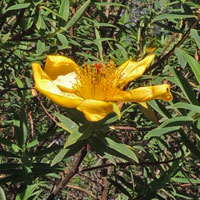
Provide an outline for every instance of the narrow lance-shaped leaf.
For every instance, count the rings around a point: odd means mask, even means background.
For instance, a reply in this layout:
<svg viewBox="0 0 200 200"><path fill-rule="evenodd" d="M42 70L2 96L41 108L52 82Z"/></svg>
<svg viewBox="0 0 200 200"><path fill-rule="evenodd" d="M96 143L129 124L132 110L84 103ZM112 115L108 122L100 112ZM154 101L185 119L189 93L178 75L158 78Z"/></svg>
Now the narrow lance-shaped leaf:
<svg viewBox="0 0 200 200"><path fill-rule="evenodd" d="M96 27L95 29L95 33L96 37L95 44L97 45L99 52L101 60L103 60L103 52L102 41L100 40L101 38L98 30L97 29Z"/></svg>
<svg viewBox="0 0 200 200"><path fill-rule="evenodd" d="M182 75L180 72L171 67L170 66L170 71L171 71L177 84L181 89L183 93L187 99L187 100L193 104L199 105L198 104L198 100L197 102L196 96L191 86L188 82Z"/></svg>
<svg viewBox="0 0 200 200"><path fill-rule="evenodd" d="M151 182L151 183L147 185L146 190L142 199L149 200L154 199L152 198L156 196L158 190L164 187L164 186L170 179L173 175L176 170L177 170L179 166L179 162L178 161L174 161L172 165L169 169L168 171L161 175L159 179L155 179L157 180Z"/></svg>
<svg viewBox="0 0 200 200"><path fill-rule="evenodd" d="M23 3L19 4L13 5L8 8L7 8L6 12L14 10L18 10L27 8L32 4L30 3Z"/></svg>
<svg viewBox="0 0 200 200"><path fill-rule="evenodd" d="M35 185L28 185L28 187L24 190L26 191L24 191L18 195L17 195L15 200L27 200L32 197L33 193L37 187L37 184L33 184Z"/></svg>
<svg viewBox="0 0 200 200"><path fill-rule="evenodd" d="M187 103L181 102L178 103L170 105L171 108L183 108L189 110L194 111L198 113L200 113L200 106L192 105Z"/></svg>
<svg viewBox="0 0 200 200"><path fill-rule="evenodd" d="M91 0L87 0L76 12L73 16L69 21L64 29L67 30L75 24L81 17L85 11L88 7L91 2Z"/></svg>
<svg viewBox="0 0 200 200"><path fill-rule="evenodd" d="M195 15L189 15L181 13L178 13L174 14L163 14L156 17L152 20L152 22L159 21L165 19L171 20L178 19L193 18L195 18Z"/></svg>
<svg viewBox="0 0 200 200"><path fill-rule="evenodd" d="M196 29L192 29L190 33L190 34L194 39L200 49L200 37L197 30Z"/></svg>
<svg viewBox="0 0 200 200"><path fill-rule="evenodd" d="M200 151L191 141L188 136L184 131L183 129L180 129L179 132L184 143L187 148L199 159L200 159Z"/></svg>
<svg viewBox="0 0 200 200"><path fill-rule="evenodd" d="M62 0L61 3L59 11L59 14L66 20L64 21L61 20L60 22L60 26L64 26L68 20L69 14L69 0Z"/></svg>
<svg viewBox="0 0 200 200"><path fill-rule="evenodd" d="M97 136L97 137L99 141L100 141L105 145L114 150L136 162L139 162L137 157L132 148L127 145L120 142L118 142L111 138L107 137L103 137L100 135Z"/></svg>
<svg viewBox="0 0 200 200"><path fill-rule="evenodd" d="M185 50L179 49L180 52L184 57L189 64L199 84L200 84L200 64L191 56L184 51Z"/></svg>

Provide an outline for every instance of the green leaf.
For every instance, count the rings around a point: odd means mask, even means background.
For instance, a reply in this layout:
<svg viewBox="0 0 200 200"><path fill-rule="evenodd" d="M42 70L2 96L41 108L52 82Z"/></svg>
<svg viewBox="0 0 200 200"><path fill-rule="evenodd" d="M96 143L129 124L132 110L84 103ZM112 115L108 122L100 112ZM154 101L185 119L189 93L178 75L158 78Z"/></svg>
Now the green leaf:
<svg viewBox="0 0 200 200"><path fill-rule="evenodd" d="M167 127L177 126L181 126L188 125L192 124L193 120L192 117L188 116L182 116L178 117L174 117L170 119L169 119L162 123L160 127L164 127L169 126Z"/></svg>
<svg viewBox="0 0 200 200"><path fill-rule="evenodd" d="M179 61L180 65L181 68L185 69L187 62L186 60L181 53L178 47L177 49L176 47L175 52L175 53Z"/></svg>
<svg viewBox="0 0 200 200"><path fill-rule="evenodd" d="M58 113L55 113L55 115L59 120L61 123L56 124L61 127L65 130L71 134L74 130L79 128L77 124L75 122L63 115Z"/></svg>
<svg viewBox="0 0 200 200"><path fill-rule="evenodd" d="M33 193L37 187L39 185L36 184L32 185L28 185L26 189L24 189L26 190L16 196L15 200L27 200L32 197Z"/></svg>
<svg viewBox="0 0 200 200"><path fill-rule="evenodd" d="M171 71L174 77L174 79L177 84L181 89L183 93L187 99L190 103L198 105L198 102L196 98L196 95L193 90L191 86L186 79L182 76L180 72L171 67L170 66L170 71Z"/></svg>
<svg viewBox="0 0 200 200"><path fill-rule="evenodd" d="M46 50L45 43L39 40L37 43L37 53L40 54L44 53Z"/></svg>
<svg viewBox="0 0 200 200"><path fill-rule="evenodd" d="M42 23L43 22L44 24L42 16L40 15L42 14L39 14L37 20L36 24L35 24L38 30L40 30Z"/></svg>
<svg viewBox="0 0 200 200"><path fill-rule="evenodd" d="M171 115L164 105L162 104L158 101L152 100L153 101L149 101L148 104L156 111L162 116L167 119L172 117L171 116Z"/></svg>
<svg viewBox="0 0 200 200"><path fill-rule="evenodd" d="M116 157L123 162L127 161L127 158L129 162L130 160L130 159L123 155L111 148L110 148L107 146L96 137L91 137L93 138L90 138L88 142L91 147L91 149L105 158L109 159L114 165L116 163L113 163L114 160L112 156L115 156Z"/></svg>
<svg viewBox="0 0 200 200"><path fill-rule="evenodd" d="M64 21L60 21L60 26L64 26L68 20L69 14L69 0L62 0L59 11L59 14L66 20Z"/></svg>
<svg viewBox="0 0 200 200"><path fill-rule="evenodd" d="M149 184L146 186L146 190L143 197L141 198L147 200L152 200L156 195L158 190L164 187L167 182L169 182L170 179L179 167L179 163L178 161L174 161L172 165L167 172L163 173L162 174L159 179L157 179L153 181Z"/></svg>
<svg viewBox="0 0 200 200"><path fill-rule="evenodd" d="M74 25L75 25L76 22L81 18L85 11L88 7L91 2L91 0L87 0L76 12L73 16L69 21L65 27L63 28L66 30L67 30Z"/></svg>
<svg viewBox="0 0 200 200"><path fill-rule="evenodd" d="M129 158L129 159L133 160L138 163L139 162L137 157L133 150L132 149L132 148L127 145L108 137L105 137L101 135L97 135L97 138L96 139L101 142L104 146L108 147L108 149L107 153L111 153L112 155L112 152L109 152L109 149L111 149L117 152L118 152L124 156ZM96 140L94 140L94 145L96 142ZM104 149L101 150L104 151ZM98 145L97 143L96 146Z"/></svg>
<svg viewBox="0 0 200 200"><path fill-rule="evenodd" d="M193 111L197 112L195 113L200 113L200 106L198 106L186 103L180 102L179 103L173 104L168 107L175 108L182 108L187 109Z"/></svg>
<svg viewBox="0 0 200 200"><path fill-rule="evenodd" d="M57 36L62 45L63 46L67 47L69 43L66 37L62 34L61 33L57 33Z"/></svg>
<svg viewBox="0 0 200 200"><path fill-rule="evenodd" d="M113 111L117 114L119 121L121 118L121 112L117 104L116 103L112 103L113 107Z"/></svg>
<svg viewBox="0 0 200 200"><path fill-rule="evenodd" d="M2 44L6 43L9 38L11 34L9 31L8 33L3 36L0 40L1 45Z"/></svg>
<svg viewBox="0 0 200 200"><path fill-rule="evenodd" d="M99 54L102 61L103 59L103 52L102 41L100 40L101 38L98 30L97 29L96 27L95 29L95 33L96 37L95 44L97 45L99 52Z"/></svg>
<svg viewBox="0 0 200 200"><path fill-rule="evenodd" d="M58 113L55 114L55 116L63 123L57 123L57 125L61 127L65 130L71 134L68 137L64 146L64 148L68 148L66 147L70 146L75 143L79 140L84 140L86 139L92 134L93 124L90 123L86 128L86 130L83 126L82 129L74 122L70 119Z"/></svg>
<svg viewBox="0 0 200 200"><path fill-rule="evenodd" d="M108 177L108 181L118 189L119 191L127 196L132 199L132 197L130 193L123 187L121 183L117 183L119 182L113 180L109 178Z"/></svg>
<svg viewBox="0 0 200 200"><path fill-rule="evenodd" d="M6 197L4 192L1 186L0 189L0 200L6 200Z"/></svg>
<svg viewBox="0 0 200 200"><path fill-rule="evenodd" d="M193 38L197 44L200 49L200 37L197 30L196 29L192 29L190 33L190 34Z"/></svg>
<svg viewBox="0 0 200 200"><path fill-rule="evenodd" d="M54 158L51 164L51 166L52 166L58 163L59 162L61 162L64 158L68 158L68 157L72 156L84 147L87 143L85 140L81 140L79 141L78 141L74 144L70 146L69 145L66 149L62 149Z"/></svg>
<svg viewBox="0 0 200 200"><path fill-rule="evenodd" d="M155 24L160 27L164 28L164 29L169 31L172 32L178 33L182 33L182 31L180 31L180 30L173 27L169 25L163 24L165 23L161 23L157 21L156 20Z"/></svg>
<svg viewBox="0 0 200 200"><path fill-rule="evenodd" d="M169 133L176 131L180 129L180 126L175 126L171 127L166 127L162 128L164 127L159 127L155 129L154 129L146 134L145 137L145 139L148 139L149 137L153 137L157 136L158 137L164 134Z"/></svg>
<svg viewBox="0 0 200 200"><path fill-rule="evenodd" d="M23 109L23 107L22 105L20 113L15 113L14 127L14 131L17 142L19 147L22 148L26 141L28 135L27 122L26 116Z"/></svg>
<svg viewBox="0 0 200 200"><path fill-rule="evenodd" d="M137 157L133 151L128 145L118 142L117 142L112 139L108 137L105 137L106 142L107 142L109 147L114 149L120 153L128 157L138 163L139 161Z"/></svg>
<svg viewBox="0 0 200 200"><path fill-rule="evenodd" d="M82 52L78 52L75 54L80 55L88 59L95 60L96 61L100 61L100 59L96 57L86 53Z"/></svg>
<svg viewBox="0 0 200 200"><path fill-rule="evenodd" d="M152 23L158 21L165 19L169 20L180 19L191 18L195 18L195 15L190 15L181 13L178 13L174 14L163 14L155 17L152 21Z"/></svg>
<svg viewBox="0 0 200 200"><path fill-rule="evenodd" d="M65 24L67 22L64 17L63 17L59 14L56 12L55 12L47 7L45 6L40 6L40 9L42 9L46 10L51 13L55 15L56 16L57 16L63 20L64 22L65 20Z"/></svg>
<svg viewBox="0 0 200 200"><path fill-rule="evenodd" d="M69 148L65 149L63 149L56 155L51 163L51 167L52 166L63 160L63 159L69 150Z"/></svg>
<svg viewBox="0 0 200 200"><path fill-rule="evenodd" d="M171 177L171 180L177 183L189 183L196 184L200 184L200 179L189 178L189 179L177 177L173 177L172 179Z"/></svg>
<svg viewBox="0 0 200 200"><path fill-rule="evenodd" d="M109 6L107 5L114 6L123 7L127 7L127 6L119 3L109 2L95 2L96 5L101 6Z"/></svg>
<svg viewBox="0 0 200 200"><path fill-rule="evenodd" d="M199 84L200 84L200 65L193 57L188 54L183 50L182 49L178 49L180 53L184 56L185 59L189 64Z"/></svg>
<svg viewBox="0 0 200 200"><path fill-rule="evenodd" d="M27 8L32 4L30 3L21 3L23 4L19 4L13 5L7 8L6 12L14 10L19 10Z"/></svg>
<svg viewBox="0 0 200 200"><path fill-rule="evenodd" d="M200 151L192 142L188 136L184 131L183 129L179 129L179 132L181 136L182 140L187 148L192 152L195 156L196 157L199 159L200 159Z"/></svg>
<svg viewBox="0 0 200 200"><path fill-rule="evenodd" d="M18 87L21 88L25 87L24 86L23 83L19 78L15 77L16 82Z"/></svg>
<svg viewBox="0 0 200 200"><path fill-rule="evenodd" d="M71 145L75 143L80 139L83 134L84 133L81 133L77 130L79 129L77 129L73 131L68 137L64 146L64 148L66 148Z"/></svg>

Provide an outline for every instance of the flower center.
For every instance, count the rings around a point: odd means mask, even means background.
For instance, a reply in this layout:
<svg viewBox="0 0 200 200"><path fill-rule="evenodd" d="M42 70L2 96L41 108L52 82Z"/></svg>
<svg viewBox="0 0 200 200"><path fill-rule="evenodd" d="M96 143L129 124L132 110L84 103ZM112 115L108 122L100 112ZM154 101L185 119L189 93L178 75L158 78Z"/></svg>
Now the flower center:
<svg viewBox="0 0 200 200"><path fill-rule="evenodd" d="M116 94L117 94L118 90L123 88L123 86L120 82L120 77L121 79L123 75L121 73L117 72L115 66L113 62L111 62L107 64L106 65L101 63L100 64L96 64L88 65L84 64L82 68L80 67L75 69L75 71L67 74L58 76L56 80L54 82L60 90L66 92L74 94L84 99L91 99L107 101Z"/></svg>
<svg viewBox="0 0 200 200"><path fill-rule="evenodd" d="M97 64L93 64L90 66L85 64L82 68L78 68L76 72L78 80L79 80L74 86L75 93L85 99L89 99L102 100L106 101L110 97L117 93L118 89L119 91L118 85L118 81L119 77L118 76L115 72L116 70L115 66L113 62L111 62L106 65L102 64L103 63Z"/></svg>

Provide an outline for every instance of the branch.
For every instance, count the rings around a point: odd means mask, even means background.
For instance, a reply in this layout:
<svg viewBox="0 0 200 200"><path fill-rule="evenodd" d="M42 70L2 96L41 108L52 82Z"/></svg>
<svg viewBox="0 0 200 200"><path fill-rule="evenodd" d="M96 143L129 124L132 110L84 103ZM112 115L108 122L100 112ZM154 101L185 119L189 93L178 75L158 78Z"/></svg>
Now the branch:
<svg viewBox="0 0 200 200"><path fill-rule="evenodd" d="M71 185L66 185L66 187L70 188L81 191L92 197L93 199L97 199L92 193L80 187Z"/></svg>
<svg viewBox="0 0 200 200"><path fill-rule="evenodd" d="M43 110L48 117L56 124L57 124L57 122L53 117L52 115L51 117L51 115L47 110L40 99L40 98L41 97L37 96L36 97L40 104Z"/></svg>
<svg viewBox="0 0 200 200"><path fill-rule="evenodd" d="M48 197L47 200L54 200L54 198L60 191L63 187L67 185L67 184L71 179L71 178L79 172L79 168L83 160L87 153L87 145L81 152L81 153L79 157L74 164L71 169L72 170L68 172L64 178L60 180L60 182L56 185L58 186L55 186L53 190Z"/></svg>
<svg viewBox="0 0 200 200"><path fill-rule="evenodd" d="M135 163L131 162L121 163L116 163L116 165L115 165L111 163L97 166L89 168L82 169L80 172L80 173L94 170L104 168L113 166L113 167L117 166L122 167L124 167L132 165L140 166L149 165L154 165L167 164L171 162L174 162L178 160L183 159L183 157L179 157L177 158L168 160L159 162L160 161L156 162L149 162L151 161L143 162Z"/></svg>
<svg viewBox="0 0 200 200"><path fill-rule="evenodd" d="M174 45L174 47L166 54L159 59L158 60L158 61L151 65L145 72L146 73L157 67L159 65L165 61L163 60L165 60L172 56L176 48L180 46L187 38L189 36L191 29L192 29L197 25L200 20L200 15L199 13L196 17L196 20L194 22L189 28L186 32L182 37L178 43Z"/></svg>

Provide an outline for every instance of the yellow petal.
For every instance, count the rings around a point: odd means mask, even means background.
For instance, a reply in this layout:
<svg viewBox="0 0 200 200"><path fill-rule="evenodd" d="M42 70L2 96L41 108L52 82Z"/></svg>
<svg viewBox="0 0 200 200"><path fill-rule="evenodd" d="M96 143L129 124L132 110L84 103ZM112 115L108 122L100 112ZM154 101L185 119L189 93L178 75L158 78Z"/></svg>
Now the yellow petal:
<svg viewBox="0 0 200 200"><path fill-rule="evenodd" d="M143 74L150 64L154 58L155 56L155 54L153 54L146 56L143 60L139 61L133 61L129 60L127 61L119 67L116 71L116 73L120 74L119 76L121 80L120 79L120 83L127 82L131 81L139 77Z"/></svg>
<svg viewBox="0 0 200 200"><path fill-rule="evenodd" d="M33 74L35 82L35 88L40 92L49 98L56 103L64 107L73 108L77 107L82 101L83 99L79 97L74 94L69 93L61 91L54 82L55 81L50 80L41 67L40 64L36 63L33 63L32 66L33 70Z"/></svg>
<svg viewBox="0 0 200 200"><path fill-rule="evenodd" d="M146 109L148 109L148 104L145 102L138 102L141 106L142 107Z"/></svg>
<svg viewBox="0 0 200 200"><path fill-rule="evenodd" d="M112 98L107 100L112 101L116 101L133 102L145 102L149 101L153 99L158 99L162 100L169 101L173 99L173 97L170 91L170 85L166 84L161 85L151 86L145 87L141 87L128 91L120 91Z"/></svg>
<svg viewBox="0 0 200 200"><path fill-rule="evenodd" d="M87 120L92 121L98 121L102 119L111 112L113 111L113 107L112 103L108 102L100 101L99 100L87 99L88 100L84 100L77 108L79 111L83 112Z"/></svg>
<svg viewBox="0 0 200 200"><path fill-rule="evenodd" d="M69 73L75 70L78 66L73 60L64 56L56 55L49 55L47 57L44 70L51 79L54 80L60 75L64 75Z"/></svg>

